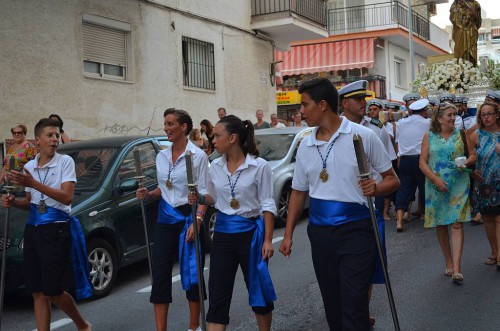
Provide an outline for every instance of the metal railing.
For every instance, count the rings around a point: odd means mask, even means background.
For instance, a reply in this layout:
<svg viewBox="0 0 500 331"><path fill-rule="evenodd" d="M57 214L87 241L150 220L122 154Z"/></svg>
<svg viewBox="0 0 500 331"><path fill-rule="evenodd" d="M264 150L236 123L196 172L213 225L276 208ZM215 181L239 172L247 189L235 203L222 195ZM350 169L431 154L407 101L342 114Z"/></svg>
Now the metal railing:
<svg viewBox="0 0 500 331"><path fill-rule="evenodd" d="M326 17L326 4L325 0L252 0L251 5L251 10L252 16L255 16L287 12L301 16L319 24L322 26L326 26L327 22Z"/></svg>
<svg viewBox="0 0 500 331"><path fill-rule="evenodd" d="M331 9L328 10L328 31L330 35L344 34L369 30L371 28L381 27L395 25L399 25L408 28L408 8L399 1L393 1L383 3L343 8ZM412 12L413 25L413 33L425 40L429 40L430 36L430 29L429 20L425 17L418 13Z"/></svg>

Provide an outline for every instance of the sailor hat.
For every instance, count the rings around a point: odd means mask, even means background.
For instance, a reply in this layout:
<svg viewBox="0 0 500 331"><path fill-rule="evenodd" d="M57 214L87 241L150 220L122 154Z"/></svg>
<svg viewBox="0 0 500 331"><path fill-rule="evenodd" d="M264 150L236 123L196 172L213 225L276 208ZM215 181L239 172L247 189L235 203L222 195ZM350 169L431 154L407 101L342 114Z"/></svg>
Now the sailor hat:
<svg viewBox="0 0 500 331"><path fill-rule="evenodd" d="M383 109L385 105L384 102L376 98L372 98L374 99L370 99L367 103L367 107L374 105L382 109Z"/></svg>
<svg viewBox="0 0 500 331"><path fill-rule="evenodd" d="M421 96L417 93L408 93L403 96L403 100L406 104L407 103L410 101L415 101L421 99Z"/></svg>
<svg viewBox="0 0 500 331"><path fill-rule="evenodd" d="M442 102L449 102L454 103L455 101L455 95L445 92L447 93L442 93L439 97L439 101Z"/></svg>
<svg viewBox="0 0 500 331"><path fill-rule="evenodd" d="M438 106L439 104L440 103L438 98L434 97L430 97L428 98L430 105L434 106Z"/></svg>
<svg viewBox="0 0 500 331"><path fill-rule="evenodd" d="M467 97L461 96L457 96L454 103L459 104L467 105L469 98Z"/></svg>
<svg viewBox="0 0 500 331"><path fill-rule="evenodd" d="M395 102L389 102L386 104L386 108L395 110L397 110L395 111L400 110L401 105L399 103Z"/></svg>
<svg viewBox="0 0 500 331"><path fill-rule="evenodd" d="M496 101L496 102L500 102L500 93L497 91L488 90L486 93L486 97Z"/></svg>
<svg viewBox="0 0 500 331"><path fill-rule="evenodd" d="M363 97L367 96L367 93L368 81L364 80L360 80L352 83L348 84L343 87L338 91L339 97L341 99L345 98L363 96Z"/></svg>
<svg viewBox="0 0 500 331"><path fill-rule="evenodd" d="M429 104L429 100L425 99L421 99L416 101L409 106L409 108L411 111L416 113L422 111L426 109Z"/></svg>

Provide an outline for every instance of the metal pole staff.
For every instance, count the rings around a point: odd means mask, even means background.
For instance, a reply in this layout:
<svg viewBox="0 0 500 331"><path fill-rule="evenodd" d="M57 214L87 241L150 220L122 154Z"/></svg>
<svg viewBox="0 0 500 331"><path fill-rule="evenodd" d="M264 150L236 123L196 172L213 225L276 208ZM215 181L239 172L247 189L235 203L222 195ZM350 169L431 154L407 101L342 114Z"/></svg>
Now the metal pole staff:
<svg viewBox="0 0 500 331"><path fill-rule="evenodd" d="M205 316L204 299L204 289L203 272L201 264L200 253L200 246L198 232L197 222L196 217L197 205L193 203L192 207L193 227L194 232L196 257L196 261L198 280L198 286L200 305L200 314L202 327L202 331L207 331L206 324ZM193 170L192 155L191 151L186 151L185 154L186 169L187 173L188 187L191 194L195 194L197 189L196 183L195 185L194 181Z"/></svg>
<svg viewBox="0 0 500 331"><path fill-rule="evenodd" d="M394 325L396 331L400 331L400 327L389 277L387 266L385 260L376 217L372 197L367 196L367 200L376 241L376 243L385 280L385 283ZM358 134L354 134L353 141L356 156L361 180L371 179L371 174L369 170L361 136Z"/></svg>
<svg viewBox="0 0 500 331"><path fill-rule="evenodd" d="M4 298L5 288L6 269L7 261L8 237L9 227L10 211L10 207L5 208L4 233L3 239L2 262L1 270L0 287L0 331L2 323ZM6 192L9 198L15 187L10 184L10 179L9 181L6 176L6 184L3 188ZM15 160L13 156L8 156L9 172L15 168Z"/></svg>
<svg viewBox="0 0 500 331"><path fill-rule="evenodd" d="M150 243L148 231L147 219L145 211L145 204L143 199L141 199L140 202L144 231L145 235L146 247L148 259L148 263L151 282L152 282L152 257L150 247ZM145 176L142 174L142 170L140 156L140 151L136 146L133 151L136 174L135 178L138 182L139 188L144 188L144 180Z"/></svg>

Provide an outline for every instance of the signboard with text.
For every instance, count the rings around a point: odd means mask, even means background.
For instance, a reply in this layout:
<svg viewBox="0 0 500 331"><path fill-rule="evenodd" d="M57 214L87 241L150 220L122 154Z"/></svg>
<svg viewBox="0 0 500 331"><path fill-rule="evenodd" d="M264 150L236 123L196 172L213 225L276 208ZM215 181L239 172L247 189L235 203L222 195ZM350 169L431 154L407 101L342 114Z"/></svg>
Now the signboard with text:
<svg viewBox="0 0 500 331"><path fill-rule="evenodd" d="M277 91L276 94L276 101L277 105L287 105L300 104L301 100L301 97L298 91Z"/></svg>

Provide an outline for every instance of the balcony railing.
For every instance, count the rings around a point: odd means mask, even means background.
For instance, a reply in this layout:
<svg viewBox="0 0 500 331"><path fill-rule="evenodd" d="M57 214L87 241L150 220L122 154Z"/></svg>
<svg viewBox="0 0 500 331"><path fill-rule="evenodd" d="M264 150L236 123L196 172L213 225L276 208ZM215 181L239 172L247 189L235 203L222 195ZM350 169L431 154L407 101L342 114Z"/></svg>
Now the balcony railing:
<svg viewBox="0 0 500 331"><path fill-rule="evenodd" d="M301 16L321 25L321 26L326 27L326 4L324 0L252 0L251 4L252 16L256 16L263 15L281 13L293 13L299 16Z"/></svg>
<svg viewBox="0 0 500 331"><path fill-rule="evenodd" d="M334 9L328 9L328 30L330 35L336 35L371 30L380 27L395 25L399 25L408 28L408 7L397 1L383 3ZM413 33L425 40L429 40L430 36L430 29L429 20L425 17L418 13L413 12L412 18L413 26Z"/></svg>

